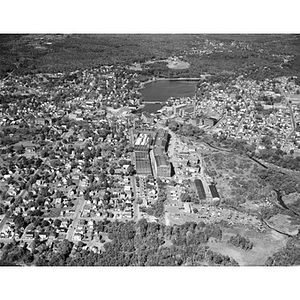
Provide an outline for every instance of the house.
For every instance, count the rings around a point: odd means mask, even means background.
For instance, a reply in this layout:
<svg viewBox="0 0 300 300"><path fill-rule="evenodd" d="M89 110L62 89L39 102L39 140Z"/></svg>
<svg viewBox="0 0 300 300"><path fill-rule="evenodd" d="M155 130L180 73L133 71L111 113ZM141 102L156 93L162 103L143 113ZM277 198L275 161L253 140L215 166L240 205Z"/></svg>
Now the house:
<svg viewBox="0 0 300 300"><path fill-rule="evenodd" d="M76 233L75 233L73 238L74 238L75 241L81 241L82 239L82 234L78 232Z"/></svg>
<svg viewBox="0 0 300 300"><path fill-rule="evenodd" d="M38 125L43 125L44 127L45 123L45 119L43 118L36 118L35 120L35 124Z"/></svg>
<svg viewBox="0 0 300 300"><path fill-rule="evenodd" d="M27 239L34 239L34 232L26 232L25 237Z"/></svg>
<svg viewBox="0 0 300 300"><path fill-rule="evenodd" d="M49 236L49 233L40 233L39 236L41 240L47 240Z"/></svg>
<svg viewBox="0 0 300 300"><path fill-rule="evenodd" d="M154 120L154 117L149 113L145 111L144 111L141 116L141 118L144 122L149 124L153 124Z"/></svg>

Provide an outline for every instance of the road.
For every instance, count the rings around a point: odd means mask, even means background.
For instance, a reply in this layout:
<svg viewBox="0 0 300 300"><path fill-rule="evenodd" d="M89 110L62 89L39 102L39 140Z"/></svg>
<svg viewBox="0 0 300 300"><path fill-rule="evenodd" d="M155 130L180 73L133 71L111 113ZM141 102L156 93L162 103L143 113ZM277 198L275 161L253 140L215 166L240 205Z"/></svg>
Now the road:
<svg viewBox="0 0 300 300"><path fill-rule="evenodd" d="M0 223L0 233L2 231L5 224L7 220L7 216L5 215Z"/></svg>
<svg viewBox="0 0 300 300"><path fill-rule="evenodd" d="M133 190L134 196L134 200L135 198L133 205L134 215L133 217L135 221L139 219L139 205L137 203L137 198L136 194L137 196L136 185L136 180L135 176L131 176L131 185Z"/></svg>
<svg viewBox="0 0 300 300"><path fill-rule="evenodd" d="M80 217L80 215L83 209L85 202L84 198L83 197L79 197L78 199L78 203L76 208L73 221L69 228L67 233L67 237L66 238L70 241L72 241L75 230L77 227Z"/></svg>
<svg viewBox="0 0 300 300"><path fill-rule="evenodd" d="M134 195L134 204L133 202L134 217L133 215L134 220L138 220L139 218L139 206L137 203L137 197L136 184L136 180L135 176L131 176L131 185ZM134 146L134 139L133 128L130 128L130 135L129 133L131 145ZM133 151L131 154L131 162L134 166L135 164L135 156Z"/></svg>
<svg viewBox="0 0 300 300"><path fill-rule="evenodd" d="M286 100L288 108L289 108L291 117L292 124L292 128L291 132L288 135L285 142L286 144L294 132L296 128L296 123L294 114L293 109L291 103L287 100Z"/></svg>
<svg viewBox="0 0 300 300"><path fill-rule="evenodd" d="M238 125L236 130L235 134L238 134L240 129L241 129L242 126L244 121L245 117L243 116Z"/></svg>

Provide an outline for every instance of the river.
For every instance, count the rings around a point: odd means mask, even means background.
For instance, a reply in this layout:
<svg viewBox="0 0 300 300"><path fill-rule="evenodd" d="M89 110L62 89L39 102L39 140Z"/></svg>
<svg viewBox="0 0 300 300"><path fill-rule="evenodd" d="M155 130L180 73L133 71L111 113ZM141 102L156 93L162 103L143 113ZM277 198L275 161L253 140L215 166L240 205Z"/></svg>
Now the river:
<svg viewBox="0 0 300 300"><path fill-rule="evenodd" d="M143 89L140 90L141 93L145 102L145 106L139 110L139 112L146 111L153 113L157 112L162 106L170 97L174 97L178 98L183 97L193 97L195 94L196 87L198 80L193 81L183 80L158 80L145 84Z"/></svg>

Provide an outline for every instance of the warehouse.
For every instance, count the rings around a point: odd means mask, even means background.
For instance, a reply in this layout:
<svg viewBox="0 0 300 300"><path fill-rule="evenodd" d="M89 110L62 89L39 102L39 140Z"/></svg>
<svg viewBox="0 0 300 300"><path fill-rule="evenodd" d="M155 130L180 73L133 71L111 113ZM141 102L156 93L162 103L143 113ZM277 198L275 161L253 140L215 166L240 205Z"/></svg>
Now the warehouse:
<svg viewBox="0 0 300 300"><path fill-rule="evenodd" d="M151 175L152 173L149 155L150 154L146 151L135 151L135 165L136 171L138 175Z"/></svg>
<svg viewBox="0 0 300 300"><path fill-rule="evenodd" d="M156 173L155 175L163 177L170 177L171 175L171 167L166 155L163 151L162 148L158 147L160 148L154 148L151 156L153 161L155 172Z"/></svg>
<svg viewBox="0 0 300 300"><path fill-rule="evenodd" d="M195 179L195 181L194 181L198 195L200 201L202 200L206 200L206 195L202 181L199 179Z"/></svg>
<svg viewBox="0 0 300 300"><path fill-rule="evenodd" d="M209 185L209 188L211 192L213 199L220 199L220 197L215 185Z"/></svg>
<svg viewBox="0 0 300 300"><path fill-rule="evenodd" d="M167 132L163 130L159 130L156 135L155 139L155 143L154 146L157 147L162 148L166 153L167 151L170 138L170 136Z"/></svg>
<svg viewBox="0 0 300 300"><path fill-rule="evenodd" d="M148 151L151 143L151 136L150 136L147 134L139 134L138 138L136 140L134 145L134 149L137 151Z"/></svg>
<svg viewBox="0 0 300 300"><path fill-rule="evenodd" d="M157 167L157 176L166 177L170 177L171 175L171 167L169 162L167 162L166 158L163 156L155 156L156 163Z"/></svg>
<svg viewBox="0 0 300 300"><path fill-rule="evenodd" d="M136 171L138 175L152 175L151 166L149 161L136 161Z"/></svg>

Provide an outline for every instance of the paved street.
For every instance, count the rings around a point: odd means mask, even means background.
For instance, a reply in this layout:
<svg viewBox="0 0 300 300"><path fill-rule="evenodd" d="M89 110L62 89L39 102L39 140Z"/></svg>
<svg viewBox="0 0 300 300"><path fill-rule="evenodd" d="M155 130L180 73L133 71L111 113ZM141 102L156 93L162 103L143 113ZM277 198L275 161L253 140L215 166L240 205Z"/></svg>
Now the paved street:
<svg viewBox="0 0 300 300"><path fill-rule="evenodd" d="M85 201L83 197L79 197L78 199L78 203L76 208L73 221L69 228L67 233L67 237L66 238L71 241L73 238L74 232L78 224L80 217L81 212L83 211L83 206L84 208Z"/></svg>
<svg viewBox="0 0 300 300"><path fill-rule="evenodd" d="M0 223L0 232L1 232L6 222L7 218L5 215Z"/></svg>

